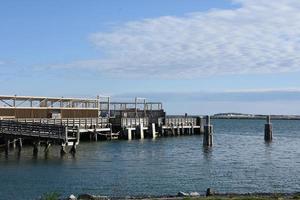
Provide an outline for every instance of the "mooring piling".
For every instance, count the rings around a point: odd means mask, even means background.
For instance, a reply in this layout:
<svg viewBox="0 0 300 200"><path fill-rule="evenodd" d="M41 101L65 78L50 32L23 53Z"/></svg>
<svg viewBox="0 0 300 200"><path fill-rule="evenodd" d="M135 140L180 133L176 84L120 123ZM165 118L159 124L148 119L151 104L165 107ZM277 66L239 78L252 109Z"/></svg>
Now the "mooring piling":
<svg viewBox="0 0 300 200"><path fill-rule="evenodd" d="M197 125L200 127L199 130L199 134L203 134L204 132L204 120L202 116L198 116L200 117L197 117L196 124Z"/></svg>
<svg viewBox="0 0 300 200"><path fill-rule="evenodd" d="M21 152L23 144L22 143L22 138L19 138L18 141L17 145L18 151L19 152Z"/></svg>
<svg viewBox="0 0 300 200"><path fill-rule="evenodd" d="M73 154L73 156L76 152L76 142L74 141L69 153Z"/></svg>
<svg viewBox="0 0 300 200"><path fill-rule="evenodd" d="M66 153L66 144L62 144L61 147L61 151L60 152L61 156L65 155Z"/></svg>
<svg viewBox="0 0 300 200"><path fill-rule="evenodd" d="M10 149L10 140L7 138L5 138L5 154L7 155Z"/></svg>
<svg viewBox="0 0 300 200"><path fill-rule="evenodd" d="M51 143L48 141L47 140L45 145L44 152L47 153L48 153L50 149Z"/></svg>
<svg viewBox="0 0 300 200"><path fill-rule="evenodd" d="M38 150L39 142L33 142L33 155L36 156L38 155Z"/></svg>
<svg viewBox="0 0 300 200"><path fill-rule="evenodd" d="M152 123L151 126L152 138L156 138L156 130L155 123Z"/></svg>
<svg viewBox="0 0 300 200"><path fill-rule="evenodd" d="M203 145L204 146L212 146L213 142L213 125L210 124L210 116L206 116L206 125L204 127Z"/></svg>
<svg viewBox="0 0 300 200"><path fill-rule="evenodd" d="M269 114L267 117L267 123L265 125L265 129L264 140L267 141L272 141L273 137L273 127L271 122L271 118Z"/></svg>
<svg viewBox="0 0 300 200"><path fill-rule="evenodd" d="M132 140L132 129L131 128L127 128L126 130L127 134L127 138L128 140Z"/></svg>

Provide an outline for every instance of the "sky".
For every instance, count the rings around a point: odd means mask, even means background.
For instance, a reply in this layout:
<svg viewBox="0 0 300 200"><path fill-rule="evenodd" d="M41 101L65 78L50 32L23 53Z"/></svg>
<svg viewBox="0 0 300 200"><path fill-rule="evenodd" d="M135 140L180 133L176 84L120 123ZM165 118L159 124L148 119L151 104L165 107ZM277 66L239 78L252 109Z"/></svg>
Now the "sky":
<svg viewBox="0 0 300 200"><path fill-rule="evenodd" d="M146 97L148 101L162 101L167 112L171 114L210 114L224 112L239 112L257 114L300 114L300 0L192 0L128 0L124 1L116 0L62 1L58 0L44 1L32 0L20 1L14 0L8 1L0 0L0 95L20 95L82 97L92 98L98 95L111 96L113 100L133 99L135 96Z"/></svg>

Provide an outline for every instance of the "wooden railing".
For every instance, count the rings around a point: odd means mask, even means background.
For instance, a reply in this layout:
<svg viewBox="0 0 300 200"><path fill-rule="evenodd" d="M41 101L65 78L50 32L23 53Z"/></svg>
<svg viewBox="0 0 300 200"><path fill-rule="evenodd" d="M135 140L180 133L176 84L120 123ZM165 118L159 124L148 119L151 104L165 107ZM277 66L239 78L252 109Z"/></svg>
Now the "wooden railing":
<svg viewBox="0 0 300 200"><path fill-rule="evenodd" d="M108 118L77 118L57 119L42 118L34 119L22 119L18 118L20 119L14 119L14 121L21 122L30 122L35 123L46 124L59 125L69 127L77 127L81 129L100 128L105 128L110 127L110 124Z"/></svg>
<svg viewBox="0 0 300 200"><path fill-rule="evenodd" d="M43 124L36 122L19 122L11 120L0 120L0 134L5 135L16 136L21 137L42 138L52 139L65 140L67 139L67 128L63 126L54 124Z"/></svg>
<svg viewBox="0 0 300 200"><path fill-rule="evenodd" d="M197 123L197 117L193 116L187 116L187 117L183 115L184 116L176 115L171 116L173 115L169 116L166 116L165 123L165 125L169 126L173 125L172 124L176 126L177 125L185 125L183 126L190 125L196 125Z"/></svg>

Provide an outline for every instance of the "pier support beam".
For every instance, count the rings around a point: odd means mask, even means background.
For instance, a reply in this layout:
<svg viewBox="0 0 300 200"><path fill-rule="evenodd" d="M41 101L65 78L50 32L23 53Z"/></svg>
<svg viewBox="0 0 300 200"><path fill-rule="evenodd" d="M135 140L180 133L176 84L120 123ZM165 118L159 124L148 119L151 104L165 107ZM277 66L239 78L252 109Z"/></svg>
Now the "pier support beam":
<svg viewBox="0 0 300 200"><path fill-rule="evenodd" d="M174 125L172 122L171 127L172 136L175 136L175 132Z"/></svg>
<svg viewBox="0 0 300 200"><path fill-rule="evenodd" d="M70 153L74 155L76 152L76 141L74 141L69 153Z"/></svg>
<svg viewBox="0 0 300 200"><path fill-rule="evenodd" d="M47 153L49 152L51 144L49 144L51 143L47 141L45 145L45 147L44 152Z"/></svg>
<svg viewBox="0 0 300 200"><path fill-rule="evenodd" d="M96 131L94 134L95 141L97 142L98 140L98 135Z"/></svg>
<svg viewBox="0 0 300 200"><path fill-rule="evenodd" d="M14 139L13 142L13 149L16 149L16 145L17 139Z"/></svg>
<svg viewBox="0 0 300 200"><path fill-rule="evenodd" d="M5 139L5 153L7 156L10 149L10 140L6 138Z"/></svg>
<svg viewBox="0 0 300 200"><path fill-rule="evenodd" d="M196 125L200 127L199 130L199 134L203 134L204 132L204 121L203 117L197 117Z"/></svg>
<svg viewBox="0 0 300 200"><path fill-rule="evenodd" d="M33 145L33 155L36 156L38 155L38 150L39 142L34 142Z"/></svg>
<svg viewBox="0 0 300 200"><path fill-rule="evenodd" d="M150 128L152 136L153 139L156 138L156 130L155 123L152 123L151 126L151 130Z"/></svg>
<svg viewBox="0 0 300 200"><path fill-rule="evenodd" d="M177 126L177 135L180 136L180 128L178 123Z"/></svg>
<svg viewBox="0 0 300 200"><path fill-rule="evenodd" d="M131 128L127 128L126 130L127 132L127 136L128 140L132 140L132 129Z"/></svg>
<svg viewBox="0 0 300 200"><path fill-rule="evenodd" d="M136 129L140 137L140 139L144 139L144 132L143 125L141 122Z"/></svg>
<svg viewBox="0 0 300 200"><path fill-rule="evenodd" d="M191 123L191 134L194 135L195 134L194 127L193 123Z"/></svg>
<svg viewBox="0 0 300 200"><path fill-rule="evenodd" d="M61 151L60 152L61 156L63 156L67 153L66 150L66 144L62 144L61 147Z"/></svg>
<svg viewBox="0 0 300 200"><path fill-rule="evenodd" d="M203 145L203 146L210 147L213 145L213 127L210 123L210 116L207 116L206 119L206 125L204 127Z"/></svg>
<svg viewBox="0 0 300 200"><path fill-rule="evenodd" d="M271 121L271 117L269 116L267 116L267 123L265 125L265 129L264 140L267 141L272 141L273 137L273 127Z"/></svg>
<svg viewBox="0 0 300 200"><path fill-rule="evenodd" d="M200 117L200 124L199 122L200 130L200 134L204 134L204 130L205 132L204 128L205 124L204 126L204 121L203 117Z"/></svg>
<svg viewBox="0 0 300 200"><path fill-rule="evenodd" d="M17 144L18 152L21 152L23 144L22 145L22 140L23 139L19 138Z"/></svg>

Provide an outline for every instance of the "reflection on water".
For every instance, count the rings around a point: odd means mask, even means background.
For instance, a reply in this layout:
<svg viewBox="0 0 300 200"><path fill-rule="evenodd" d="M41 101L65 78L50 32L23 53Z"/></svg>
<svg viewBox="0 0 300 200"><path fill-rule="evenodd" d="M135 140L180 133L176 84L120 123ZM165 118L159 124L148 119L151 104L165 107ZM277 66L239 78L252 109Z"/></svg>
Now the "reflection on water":
<svg viewBox="0 0 300 200"><path fill-rule="evenodd" d="M264 143L264 120L214 120L214 144L212 148L203 148L202 143L202 136L188 136L152 139L147 140L95 142L91 143L80 143L76 155L67 154L61 158L59 146L52 146L46 155L41 147L37 157L33 157L32 148L25 147L19 155L17 151L11 151L7 158L2 152L0 156L0 197L4 199L32 199L46 192L55 191L64 194L77 193L89 193L113 196L125 196L175 194L179 191L192 191L205 192L206 188L211 187L220 192L294 192L300 190L300 178L296 175L300 174L300 121L274 121L274 138L272 143Z"/></svg>
<svg viewBox="0 0 300 200"><path fill-rule="evenodd" d="M206 147L202 147L203 151L203 155L205 160L208 162L211 160L213 148L212 147L208 147L204 146Z"/></svg>

